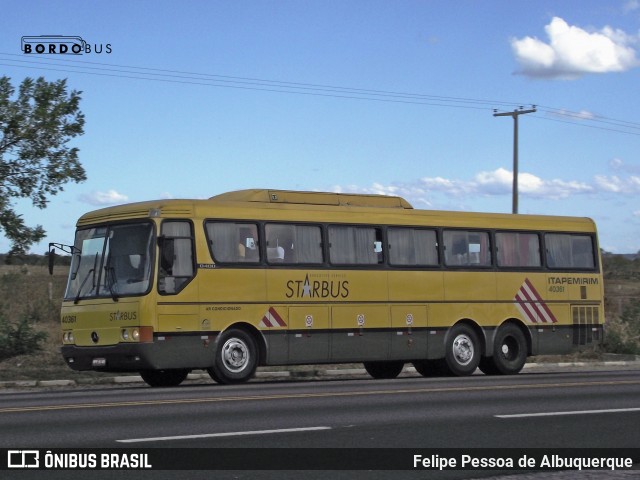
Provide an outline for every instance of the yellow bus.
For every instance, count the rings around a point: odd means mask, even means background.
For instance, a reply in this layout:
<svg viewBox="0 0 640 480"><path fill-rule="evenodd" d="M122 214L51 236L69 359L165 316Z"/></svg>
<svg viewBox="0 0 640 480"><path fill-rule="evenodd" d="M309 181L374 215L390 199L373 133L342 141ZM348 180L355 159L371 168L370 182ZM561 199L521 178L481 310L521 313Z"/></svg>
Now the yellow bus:
<svg viewBox="0 0 640 480"><path fill-rule="evenodd" d="M422 375L470 375L478 368L486 374L518 374L530 355L561 354L600 343L603 337L603 281L595 222L585 218L417 210L401 197L269 190L245 190L221 194L206 200L162 200L111 207L87 213L78 220L74 246L50 245L50 262L57 246L73 255L61 313L63 357L71 369L111 372L138 372L150 386L178 386L193 369L206 369L214 381L224 384L248 381L259 366L362 362L373 378L395 378L409 362Z"/></svg>

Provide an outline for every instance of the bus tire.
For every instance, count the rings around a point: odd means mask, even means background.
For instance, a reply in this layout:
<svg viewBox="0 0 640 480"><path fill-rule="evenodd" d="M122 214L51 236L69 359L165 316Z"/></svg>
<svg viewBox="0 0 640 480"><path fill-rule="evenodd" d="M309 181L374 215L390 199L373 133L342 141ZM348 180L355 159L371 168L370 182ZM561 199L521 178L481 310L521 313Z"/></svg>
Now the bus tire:
<svg viewBox="0 0 640 480"><path fill-rule="evenodd" d="M457 376L465 376L473 374L477 368L480 360L480 347L477 335L470 326L463 324L457 324L450 330L446 342L445 365L450 374Z"/></svg>
<svg viewBox="0 0 640 480"><path fill-rule="evenodd" d="M524 366L527 356L527 344L525 336L520 328L513 324L507 324L500 327L494 340L493 357L493 364L497 374L508 375L518 374Z"/></svg>
<svg viewBox="0 0 640 480"><path fill-rule="evenodd" d="M414 367L418 373L424 377L431 377L446 376L448 372L444 363L442 359L436 360L421 360L412 362Z"/></svg>
<svg viewBox="0 0 640 480"><path fill-rule="evenodd" d="M143 380L151 387L174 387L180 385L187 377L190 371L187 369L167 369L163 370L145 370L139 372Z"/></svg>
<svg viewBox="0 0 640 480"><path fill-rule="evenodd" d="M496 375L500 374L499 370L496 368L493 357L485 357L483 356L480 360L478 367L485 375Z"/></svg>
<svg viewBox="0 0 640 480"><path fill-rule="evenodd" d="M243 330L237 329L231 329L222 333L217 343L216 351L213 365L208 371L212 379L219 383L226 384L234 384L246 382L253 376L256 370L258 362L258 350L254 338L248 333Z"/></svg>
<svg viewBox="0 0 640 480"><path fill-rule="evenodd" d="M392 379L397 377L402 371L404 367L404 362L400 361L375 361L373 362L364 362L364 367L368 374L375 379Z"/></svg>

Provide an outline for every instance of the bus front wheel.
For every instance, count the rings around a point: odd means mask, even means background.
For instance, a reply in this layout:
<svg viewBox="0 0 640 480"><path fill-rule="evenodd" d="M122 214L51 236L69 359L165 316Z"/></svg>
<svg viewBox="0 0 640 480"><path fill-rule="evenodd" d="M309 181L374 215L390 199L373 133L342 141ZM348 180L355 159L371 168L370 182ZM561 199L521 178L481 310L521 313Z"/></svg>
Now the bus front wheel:
<svg viewBox="0 0 640 480"><path fill-rule="evenodd" d="M143 380L151 387L174 387L180 385L187 377L190 370L186 369L168 369L164 370L147 370L139 372Z"/></svg>
<svg viewBox="0 0 640 480"><path fill-rule="evenodd" d="M445 361L445 366L450 373L457 376L463 376L470 375L477 369L480 359L480 347L477 335L471 327L464 324L458 324L451 329L447 338Z"/></svg>
<svg viewBox="0 0 640 480"><path fill-rule="evenodd" d="M229 384L242 383L248 381L254 374L256 370L258 361L258 351L255 341L251 335L243 330L236 329L232 329L222 333L217 345L215 357L213 366L207 370L213 381L224 384Z"/></svg>
<svg viewBox="0 0 640 480"><path fill-rule="evenodd" d="M374 362L364 362L364 368L370 376L376 379L391 379L395 378L400 374L404 367L404 362L400 361L376 361Z"/></svg>
<svg viewBox="0 0 640 480"><path fill-rule="evenodd" d="M430 377L445 376L448 372L445 363L441 358L437 360L424 360L414 361L413 365L417 372L424 377Z"/></svg>

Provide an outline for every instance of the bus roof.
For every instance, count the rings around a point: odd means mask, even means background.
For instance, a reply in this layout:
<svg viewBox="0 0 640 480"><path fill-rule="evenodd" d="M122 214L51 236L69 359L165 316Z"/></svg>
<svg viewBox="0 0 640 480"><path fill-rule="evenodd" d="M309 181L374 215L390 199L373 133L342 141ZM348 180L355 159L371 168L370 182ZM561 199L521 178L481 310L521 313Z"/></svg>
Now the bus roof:
<svg viewBox="0 0 640 480"><path fill-rule="evenodd" d="M250 189L224 193L210 198L213 201L227 201L273 203L301 204L310 205L353 206L367 207L412 209L411 204L402 198L397 196L362 194L354 194L319 192L255 189Z"/></svg>
<svg viewBox="0 0 640 480"><path fill-rule="evenodd" d="M438 225L444 227L496 228L595 231L595 224L591 219L579 217L475 212L447 211L415 209L403 198L383 195L310 192L264 189L251 189L228 192L205 199L167 199L127 204L105 208L86 213L77 222L78 227L110 222L152 217L175 218L229 218L284 221L312 221L409 225Z"/></svg>

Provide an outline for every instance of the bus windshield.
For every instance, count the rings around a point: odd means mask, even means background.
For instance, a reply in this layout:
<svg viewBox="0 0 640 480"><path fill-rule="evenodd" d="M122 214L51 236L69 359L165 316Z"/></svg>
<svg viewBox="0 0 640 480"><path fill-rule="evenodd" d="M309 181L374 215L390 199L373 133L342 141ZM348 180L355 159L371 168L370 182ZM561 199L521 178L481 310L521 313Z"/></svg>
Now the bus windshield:
<svg viewBox="0 0 640 480"><path fill-rule="evenodd" d="M65 299L77 302L81 299L101 297L111 297L114 301L123 296L139 295L147 292L150 286L153 255L153 224L146 223L130 223L81 229L77 231L74 245L75 253L72 260Z"/></svg>

